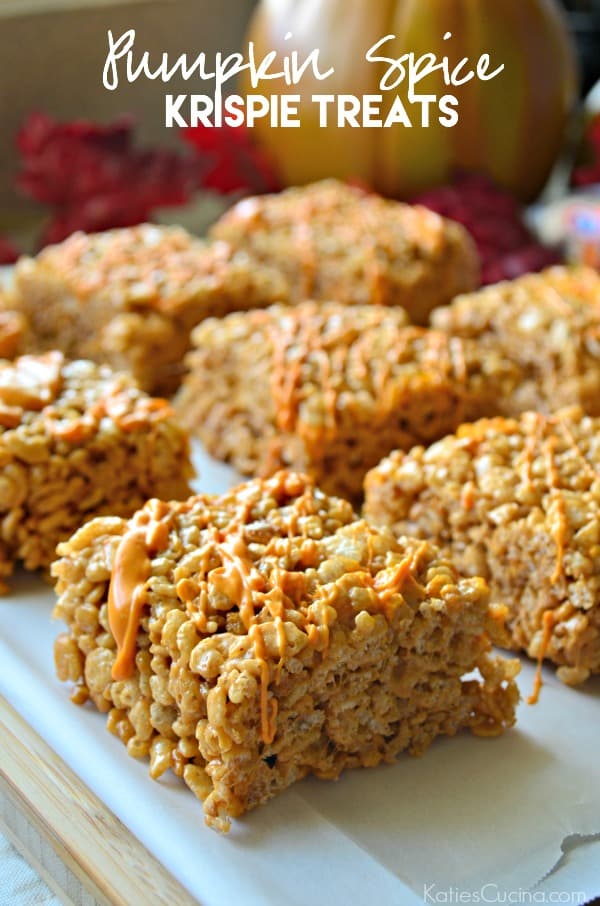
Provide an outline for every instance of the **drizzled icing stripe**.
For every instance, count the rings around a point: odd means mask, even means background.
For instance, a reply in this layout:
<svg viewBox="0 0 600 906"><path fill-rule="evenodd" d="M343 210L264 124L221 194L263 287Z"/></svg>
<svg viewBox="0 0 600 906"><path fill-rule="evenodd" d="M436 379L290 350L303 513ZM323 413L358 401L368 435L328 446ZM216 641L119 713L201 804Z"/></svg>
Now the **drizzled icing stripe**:
<svg viewBox="0 0 600 906"><path fill-rule="evenodd" d="M402 378L401 374L395 377L393 368L405 365L402 355L408 352L407 365L410 361L439 378L447 378L463 386L467 384L469 375L463 342L457 338L449 338L442 333L409 326L398 326L389 343L389 355L381 359L376 356L368 337L378 329L383 337L386 328L384 320L367 324L364 331L349 341L346 335L350 329L345 319L338 332L328 331L326 338L323 333L327 326L327 317L315 306L306 306L289 312L268 326L267 335L272 351L271 390L277 427L283 433L311 434L311 426L300 422L299 414L304 391L303 372L309 362L314 363L317 373L313 376L324 405L324 421L319 430L335 432L338 418L337 407L339 392L336 378L353 370L364 382L369 379L376 406L381 411L385 411L390 399L387 389Z"/></svg>
<svg viewBox="0 0 600 906"><path fill-rule="evenodd" d="M117 645L117 656L112 668L112 678L116 681L128 679L133 675L137 635L144 606L147 600L147 583L151 576L151 553L157 553L167 546L173 512L168 504L155 500L133 518L131 527L122 537L115 554L108 594L108 614L109 626Z"/></svg>
<svg viewBox="0 0 600 906"><path fill-rule="evenodd" d="M553 631L557 621L556 616L552 610L547 610L543 612L542 623L543 631L537 660L537 664L532 693L527 700L528 704L533 705L538 703L542 685L542 670L543 662L547 654Z"/></svg>
<svg viewBox="0 0 600 906"><path fill-rule="evenodd" d="M177 593L188 609L201 597L206 583L235 603L253 649L260 673L260 712L261 738L266 745L272 742L276 734L277 699L269 694L270 681L279 682L287 653L286 610L295 612L294 623L306 634L308 643L317 651L325 653L330 643L330 626L335 620L334 606L340 590L335 582L319 587L308 597L305 575L275 567L267 578L258 570L243 536L244 524L229 523L225 539L217 529L206 548L201 575L183 580L177 585ZM112 669L113 681L125 680L134 674L137 638L143 611L148 602L148 586L152 573L151 558L167 547L175 515L193 506L194 498L186 503L171 505L154 501L132 519L116 550L109 587L108 604L109 626L117 644L117 656ZM362 565L356 575L356 582L372 588L376 595L376 610L392 620L395 608L393 599L409 581L418 586L414 574L427 544L423 543L393 569L374 576ZM267 625L274 628L279 658L272 675L266 636ZM276 494L279 486L287 477L284 472L270 481L270 492ZM251 506L238 507L238 515L246 521L251 517ZM222 565L208 569L211 551L219 556ZM293 502L302 504L304 493ZM203 619L204 630L209 627Z"/></svg>

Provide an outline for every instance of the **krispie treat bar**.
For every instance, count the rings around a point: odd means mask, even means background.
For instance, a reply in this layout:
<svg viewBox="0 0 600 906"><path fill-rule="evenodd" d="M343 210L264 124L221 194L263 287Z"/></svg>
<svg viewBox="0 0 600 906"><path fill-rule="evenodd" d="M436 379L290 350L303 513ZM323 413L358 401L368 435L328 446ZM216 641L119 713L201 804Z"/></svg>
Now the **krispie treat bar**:
<svg viewBox="0 0 600 906"><path fill-rule="evenodd" d="M395 452L367 476L365 514L374 524L390 526L397 534L408 533L437 542L466 575L483 575L490 583L493 601L509 608L513 644L535 658L547 658L559 665L558 676L569 685L583 682L592 673L600 673L600 419L585 416L581 410L571 408L551 417L526 412L519 420L492 419L461 427L457 434L446 438L427 449L417 448L408 453Z"/></svg>
<svg viewBox="0 0 600 906"><path fill-rule="evenodd" d="M146 225L89 235L77 233L58 245L44 249L36 258L22 258L16 265L9 303L26 316L30 329L28 351L36 352L59 348L70 358L86 358L131 372L145 391L169 395L178 386L191 328L207 316L220 316L231 311L281 301L288 289L279 273L256 265L245 252L234 252L226 243L205 244L180 228Z"/></svg>
<svg viewBox="0 0 600 906"><path fill-rule="evenodd" d="M523 380L500 402L503 414L514 416L528 409L549 412L561 407L578 404L591 415L600 415L600 275L592 269L556 267L542 273L499 284L457 299L449 306L433 312L431 325L452 335L475 340L486 350L491 349L513 360L523 374Z"/></svg>
<svg viewBox="0 0 600 906"><path fill-rule="evenodd" d="M136 388L128 377L86 361L66 362L58 351L38 356L22 356L13 363L0 361L0 580L10 575L16 562L22 561L27 569L47 568L54 559L57 542L69 537L85 520L99 514L129 515L151 496L183 498L189 493L190 461L186 434L176 423L166 401L149 397Z"/></svg>
<svg viewBox="0 0 600 906"><path fill-rule="evenodd" d="M237 204L212 227L211 237L227 241L235 248L246 250L265 265L280 269L288 280L291 302L300 302L310 299L366 304L373 303L404 306L414 324L426 324L431 309L448 302L459 293L476 289L479 284L479 260L472 239L462 227L424 208L387 200L334 180L328 180L300 188L293 188L278 194L246 199Z"/></svg>
<svg viewBox="0 0 600 906"><path fill-rule="evenodd" d="M483 736L495 736L513 724L518 693L514 680L519 665L490 652L491 639L502 637L502 616L488 605L488 588L482 579L465 579L426 542L395 538L358 520L348 502L324 496L305 476L282 472L266 481L254 480L221 496L196 496L181 504L151 501L129 520L98 517L58 547L60 558L53 566L59 599L54 613L69 626L54 646L58 676L75 684L74 700L80 704L90 697L133 757L150 756L150 774L155 779L171 768L202 799L208 825L227 831L231 819L257 806L309 773L332 780L344 769L393 761L402 751L421 754L438 734L453 735L463 727Z"/></svg>
<svg viewBox="0 0 600 906"><path fill-rule="evenodd" d="M483 357L474 343L449 338L444 334L406 325L403 309L378 306L344 306L333 303L305 303L289 309L277 305L267 310L230 315L222 320L208 319L193 332L194 350L187 359L189 371L175 405L182 422L198 436L212 455L230 462L243 474L266 475L286 466L312 474L326 491L355 498L361 493L364 473L392 450L430 442L455 429L463 421L496 412L495 400L503 381L515 382L514 368L492 353Z"/></svg>

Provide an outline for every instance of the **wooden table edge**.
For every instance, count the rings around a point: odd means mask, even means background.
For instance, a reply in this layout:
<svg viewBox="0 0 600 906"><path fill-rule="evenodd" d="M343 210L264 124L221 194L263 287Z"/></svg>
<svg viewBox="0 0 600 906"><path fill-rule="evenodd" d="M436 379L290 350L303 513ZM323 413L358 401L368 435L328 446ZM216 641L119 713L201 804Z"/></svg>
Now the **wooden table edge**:
<svg viewBox="0 0 600 906"><path fill-rule="evenodd" d="M7 795L80 882L85 890L102 906L130 906L138 901L151 906L198 906L198 902L167 870L77 776L54 751L27 723L4 697L0 696L0 731L1 737L0 790Z"/></svg>

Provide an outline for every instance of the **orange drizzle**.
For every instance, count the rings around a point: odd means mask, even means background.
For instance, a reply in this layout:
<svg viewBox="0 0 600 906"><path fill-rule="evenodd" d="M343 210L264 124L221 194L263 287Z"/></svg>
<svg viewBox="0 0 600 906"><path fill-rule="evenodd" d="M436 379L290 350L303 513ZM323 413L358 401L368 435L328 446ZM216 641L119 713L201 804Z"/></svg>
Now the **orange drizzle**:
<svg viewBox="0 0 600 906"><path fill-rule="evenodd" d="M261 688L260 692L261 712L261 738L266 744L270 744L274 739L276 730L276 720L278 705L276 698L271 699L271 713L269 714L268 688L270 677L269 666L267 660L267 654L263 637L261 624L255 623L248 630L249 637L253 644L256 655L260 665L261 675Z"/></svg>
<svg viewBox="0 0 600 906"><path fill-rule="evenodd" d="M383 606L387 616L390 599L399 592L411 575L412 563L411 558L406 557L396 567L393 573L383 581L379 582L379 574L374 578L373 586Z"/></svg>
<svg viewBox="0 0 600 906"><path fill-rule="evenodd" d="M219 544L219 550L225 564L210 571L210 581L215 587L237 603L240 615L254 647L256 657L260 664L261 680L261 739L268 744L273 741L276 730L277 700L272 698L269 709L268 689L270 680L270 672L261 624L256 623L254 594L266 604L273 615L278 639L280 658L276 670L276 682L279 681L284 661L287 641L282 617L284 612L282 596L282 591L278 600L272 593L279 590L275 588L269 593L264 593L264 580L254 565L244 541L240 534Z"/></svg>
<svg viewBox="0 0 600 906"><path fill-rule="evenodd" d="M469 480L463 487L461 494L461 502L463 509L468 512L472 511L475 505L476 497L476 487L473 481Z"/></svg>
<svg viewBox="0 0 600 906"><path fill-rule="evenodd" d="M277 698L268 696L271 680L279 684L287 650L286 611L295 611L294 621L306 634L309 644L319 652L325 651L330 643L330 625L336 616L332 612L339 590L336 583L315 589L311 617L296 608L299 602L307 600L307 578L304 572L289 571L275 565L267 579L257 569L243 536L244 523L234 525L235 517L224 532L234 532L223 540L222 531L215 529L203 549L197 577L180 579L176 587L177 595L200 631L211 632L207 612L209 585L235 603L254 649L260 672L260 706L261 738L266 745L275 739L278 708ZM152 574L151 555L167 547L173 517L193 506L193 500L176 505L153 500L132 519L116 550L108 595L108 614L110 628L117 644L117 656L112 669L112 680L119 681L129 678L134 673L137 636L143 609L147 602L148 582ZM380 611L390 620L393 615L393 598L407 581L417 584L413 573L427 544L423 542L382 579L362 569L363 583L376 591ZM287 475L282 473L266 483L275 496L300 494L302 487L291 483ZM274 629L279 658L272 675L266 637L267 625L270 632ZM247 519L252 510L250 501L237 509L237 518ZM208 569L213 552L220 556L221 565ZM299 506L308 506L302 503L306 492L295 500ZM369 560L373 558L372 539L369 540ZM287 539L283 536L275 540L285 544ZM264 621L268 612L273 622Z"/></svg>
<svg viewBox="0 0 600 906"><path fill-rule="evenodd" d="M307 349L302 350L303 355L297 357L292 363L287 360L287 350L295 343L299 343L300 320L293 323L292 328L280 336L276 330L272 339L273 353L273 365L271 377L271 388L276 411L277 427L283 432L289 432L293 431L296 419L298 402L297 395L303 361L308 353Z"/></svg>
<svg viewBox="0 0 600 906"><path fill-rule="evenodd" d="M18 427L21 423L24 414L22 409L17 406L8 406L0 403L0 426L8 429Z"/></svg>
<svg viewBox="0 0 600 906"><path fill-rule="evenodd" d="M317 458L322 452L322 431L336 432L338 421L337 407L339 392L336 378L349 370L370 383L370 389L375 401L374 421L396 408L397 397L393 380L394 366L418 362L440 380L450 378L464 385L469 376L462 341L448 338L445 334L416 327L402 327L395 344L390 345L389 354L374 355L371 333L353 335L348 323L344 323L337 334L317 306L308 304L298 309L292 310L267 328L272 354L270 382L277 429L283 433L297 433L306 441L316 441L312 453ZM303 370L309 361L317 373L309 375L309 381L313 379L323 400L324 418L317 428L299 421L299 412L308 381L303 381ZM367 331L382 326L372 323Z"/></svg>
<svg viewBox="0 0 600 906"><path fill-rule="evenodd" d="M328 609L335 601L338 594L338 587L334 584L326 589L322 587L318 588L313 603L320 604L319 613L317 622L308 624L307 628L309 643L315 648L320 651L324 651L329 647L330 636L329 613Z"/></svg>
<svg viewBox="0 0 600 906"><path fill-rule="evenodd" d="M326 428L335 430L337 419L337 392L333 380L333 373L344 374L349 348L335 349L333 338L327 349L321 334L324 324L316 305L286 315L283 323L274 324L271 331L273 363L270 380L275 407L277 428L282 432L293 432L298 430L299 410L302 397L302 370L311 356L317 364L319 371L319 389L325 402ZM293 359L287 354L290 350L294 351Z"/></svg>
<svg viewBox="0 0 600 906"><path fill-rule="evenodd" d="M134 518L134 526L123 535L116 552L111 575L108 598L108 617L110 629L117 644L117 656L112 668L112 678L117 681L131 677L134 671L136 640L142 613L146 601L147 583L151 575L150 553L155 553L167 546L172 515L169 505L154 499Z"/></svg>
<svg viewBox="0 0 600 906"><path fill-rule="evenodd" d="M219 552L227 563L211 571L210 579L217 588L238 604L239 612L245 627L248 631L255 620L255 612L253 591L264 591L264 580L254 565L243 538L239 535L222 542L219 546Z"/></svg>
<svg viewBox="0 0 600 906"><path fill-rule="evenodd" d="M334 223L344 215L345 209L340 207L337 200L330 200L325 196L314 195L305 198L302 203L296 205L293 223L293 240L300 262L300 273L302 280L302 296L307 299L319 294L317 279L319 275L319 242L312 222L317 222L322 227L325 222ZM364 230L362 241L362 249L365 254L364 267L364 275L369 295L369 302L375 304L383 304L385 300L385 265L381 260L379 243L376 236L379 228L379 208L375 205L368 205L368 196L354 197L348 210L348 219L356 217L355 210L361 209L361 218L370 229ZM330 296L334 298L335 294L330 285ZM360 208L356 207L360 200Z"/></svg>
<svg viewBox="0 0 600 906"><path fill-rule="evenodd" d="M541 690L543 684L542 679L542 670L543 662L546 656L551 639L553 630L557 621L553 610L549 610L544 611L542 620L543 626L543 634L537 660L537 664L532 694L528 697L527 702L530 706L538 703Z"/></svg>
<svg viewBox="0 0 600 906"><path fill-rule="evenodd" d="M116 552L109 590L108 605L108 615L110 628L117 644L117 656L112 668L112 678L117 681L127 679L132 675L137 633L142 610L146 600L146 585L151 573L151 565L147 551L145 534L142 530L127 532L123 537Z"/></svg>
<svg viewBox="0 0 600 906"><path fill-rule="evenodd" d="M390 576L383 581L378 581L380 574L372 581L372 585L378 596L386 619L390 620L393 615L392 599L395 595L400 594L407 582L411 582L420 592L426 591L416 580L414 573L418 568L418 563L428 544L424 541L415 548L410 556L403 558Z"/></svg>
<svg viewBox="0 0 600 906"><path fill-rule="evenodd" d="M116 551L112 572L108 598L108 613L110 629L117 644L117 656L112 669L112 678L116 681L125 680L133 674L137 635L143 609L147 599L147 582L151 575L150 551L158 552L167 545L174 511L167 503L156 500L151 502L134 518L134 527L123 536ZM277 635L280 657L276 670L276 681L279 682L287 645L284 621L283 591L275 586L268 594L264 593L264 579L255 567L243 538L239 534L221 542L214 538L224 565L212 569L207 577L215 588L237 603L240 615L254 646L261 673L261 733L264 743L271 743L274 737L278 701L273 699L269 706L268 693L270 672L261 624L256 623L254 596L268 607L273 617ZM198 582L187 579L177 583L177 594L184 603L193 601L202 592ZM202 619L198 621L199 628L206 630L206 613L200 613ZM286 573L292 587L297 584L294 573ZM247 516L251 506L249 502L238 515ZM207 558L212 545L207 545Z"/></svg>
<svg viewBox="0 0 600 906"><path fill-rule="evenodd" d="M111 384L91 407L79 417L70 419L64 423L59 421L52 424L51 429L54 436L67 442L77 444L96 432L102 419L108 417L125 433L133 432L150 424L162 421L172 416L173 412L168 402L164 399L135 395L129 387L121 387L117 384ZM49 416L55 415L56 409L51 408L47 411Z"/></svg>
<svg viewBox="0 0 600 906"><path fill-rule="evenodd" d="M169 523L161 519L157 521L150 522L147 528L145 538L147 547L152 550L161 550L165 548L168 542L170 527Z"/></svg>

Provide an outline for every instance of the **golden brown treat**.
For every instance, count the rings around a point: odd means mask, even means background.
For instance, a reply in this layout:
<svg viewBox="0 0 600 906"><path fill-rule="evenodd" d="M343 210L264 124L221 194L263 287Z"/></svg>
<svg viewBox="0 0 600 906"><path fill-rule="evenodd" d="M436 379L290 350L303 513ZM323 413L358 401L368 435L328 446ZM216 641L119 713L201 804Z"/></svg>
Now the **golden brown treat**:
<svg viewBox="0 0 600 906"><path fill-rule="evenodd" d="M53 565L59 597L55 613L69 628L55 643L58 677L75 684L73 699L79 704L90 697L135 758L149 755L151 776L156 779L171 768L203 800L207 823L226 831L230 821L310 773L334 779L345 769L393 761L403 750L418 755L441 733L452 735L463 727L483 736L497 735L513 724L518 693L514 679L520 665L490 652L491 639L503 636L502 614L488 605L489 590L482 579L464 579L426 542L398 540L358 519L347 502L323 495L305 476L283 472L265 481L255 480L219 496L198 496L178 505L151 501L129 521L101 518L88 523L59 548L60 559Z"/></svg>
<svg viewBox="0 0 600 906"><path fill-rule="evenodd" d="M232 463L244 474L269 474L284 466L311 473L326 491L355 499L361 492L364 473L392 449L430 442L455 429L464 420L495 412L495 398L503 381L515 382L514 369L492 354L482 357L474 344L421 328L404 326L405 314L401 309L376 306L344 306L333 303L305 303L292 308L275 307L265 310L231 315L222 320L208 319L193 334L194 351L188 357L189 372L175 404L182 422L194 432L214 456Z"/></svg>
<svg viewBox="0 0 600 906"><path fill-rule="evenodd" d="M35 258L22 258L16 265L9 304L24 313L30 323L29 350L35 352L58 348L71 358L86 358L131 372L143 390L167 395L176 389L181 378L183 357L189 346L190 329L206 316L220 316L234 310L266 305L280 301L287 291L285 282L277 272L256 265L245 252L235 252L224 243L205 244L180 228L145 225L90 235L76 233L59 245L46 248Z"/></svg>
<svg viewBox="0 0 600 906"><path fill-rule="evenodd" d="M12 359L20 353L24 351L25 340L27 331L27 320L21 312L4 309L3 304L4 300L0 299L0 359Z"/></svg>
<svg viewBox="0 0 600 906"><path fill-rule="evenodd" d="M179 498L189 495L190 462L188 437L176 422L166 401L148 397L134 386L129 377L85 361L65 362L61 353L52 352L39 356L22 356L13 363L0 362L0 581L10 575L16 562L22 561L27 569L46 567L53 561L57 542L69 537L85 520L99 514L130 515L150 497L158 495Z"/></svg>
<svg viewBox="0 0 600 906"><path fill-rule="evenodd" d="M600 274L591 269L554 267L541 274L530 275L457 298L450 306L433 311L431 325L452 335L477 340L485 350L490 349L514 361L523 374L522 381L500 402L503 415L514 416L528 409L549 412L564 406L579 404L591 415L600 415Z"/></svg>
<svg viewBox="0 0 600 906"><path fill-rule="evenodd" d="M211 229L210 236L229 242L234 248L246 250L264 264L281 269L290 285L290 301L301 302L307 299L326 300L333 299L342 303L363 304L378 303L405 307L413 323L426 324L431 310L450 301L457 294L475 289L479 284L479 259L471 238L462 227L424 208L391 201L333 180L327 180L302 188L293 188L278 194L245 199L228 211Z"/></svg>
<svg viewBox="0 0 600 906"><path fill-rule="evenodd" d="M587 417L578 409L569 409L550 417L527 412L518 420L492 419L461 427L456 435L445 438L428 449L416 448L409 453L396 452L367 475L365 516L375 524L390 526L395 533L427 538L441 547L464 574L484 576L490 583L493 601L508 606L513 644L535 658L546 657L559 666L558 676L570 685L582 682L592 673L600 673L600 419Z"/></svg>

